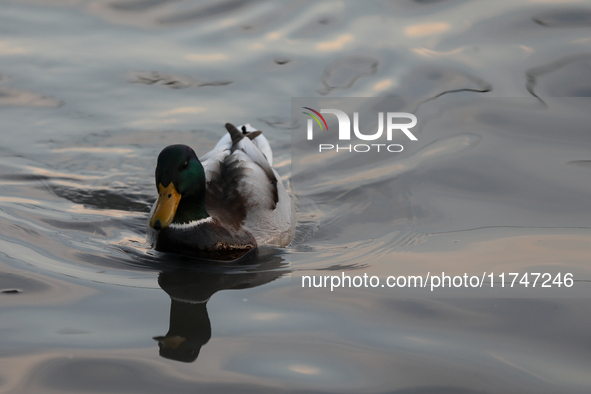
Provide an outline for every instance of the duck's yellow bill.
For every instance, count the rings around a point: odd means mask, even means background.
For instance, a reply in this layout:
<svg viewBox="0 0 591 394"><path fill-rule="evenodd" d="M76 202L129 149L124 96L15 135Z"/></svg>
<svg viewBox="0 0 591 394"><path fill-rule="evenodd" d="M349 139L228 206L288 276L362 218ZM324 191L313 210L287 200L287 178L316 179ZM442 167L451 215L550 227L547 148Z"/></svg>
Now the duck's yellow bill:
<svg viewBox="0 0 591 394"><path fill-rule="evenodd" d="M171 223L174 218L181 196L176 190L172 182L166 187L161 184L158 185L159 195L157 202L156 207L150 220L150 226L158 230L165 228Z"/></svg>

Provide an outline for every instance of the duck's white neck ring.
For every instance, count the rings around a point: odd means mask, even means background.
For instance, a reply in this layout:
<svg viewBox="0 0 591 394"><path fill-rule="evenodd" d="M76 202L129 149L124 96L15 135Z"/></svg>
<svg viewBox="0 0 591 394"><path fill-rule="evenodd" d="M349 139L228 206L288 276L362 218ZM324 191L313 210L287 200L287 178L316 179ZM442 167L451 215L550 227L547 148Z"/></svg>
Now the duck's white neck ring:
<svg viewBox="0 0 591 394"><path fill-rule="evenodd" d="M209 217L197 220L192 221L187 223L179 224L171 223L168 227L175 230L188 230L199 226L205 223L211 222L213 220L211 216L209 216Z"/></svg>

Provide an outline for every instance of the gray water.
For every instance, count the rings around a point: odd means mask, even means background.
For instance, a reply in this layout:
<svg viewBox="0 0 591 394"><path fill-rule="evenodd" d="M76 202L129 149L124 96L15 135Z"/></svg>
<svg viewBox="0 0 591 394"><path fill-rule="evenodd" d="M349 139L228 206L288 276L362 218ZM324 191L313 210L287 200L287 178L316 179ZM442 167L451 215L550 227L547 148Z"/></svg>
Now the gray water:
<svg viewBox="0 0 591 394"><path fill-rule="evenodd" d="M0 391L4 393L320 392L325 393L585 393L591 391L590 227L591 165L589 115L591 88L591 3L583 1L329 1L17 0L0 2ZM186 143L203 156L223 134L225 122L248 123L264 131L275 152L274 165L292 195L298 219L294 241L288 248L261 248L258 255L246 261L221 265L155 252L145 242L147 215L156 195L153 176L157 154L169 143ZM325 109L324 103L347 106L351 96L363 108L385 108L418 114L417 143L405 143L405 151L392 155L318 154L307 145L301 103ZM452 293L393 288L301 288L302 275L422 275L444 271L451 275L514 272L573 273L575 285L540 292L524 288L461 289ZM158 347L165 338L186 338L174 351Z"/></svg>

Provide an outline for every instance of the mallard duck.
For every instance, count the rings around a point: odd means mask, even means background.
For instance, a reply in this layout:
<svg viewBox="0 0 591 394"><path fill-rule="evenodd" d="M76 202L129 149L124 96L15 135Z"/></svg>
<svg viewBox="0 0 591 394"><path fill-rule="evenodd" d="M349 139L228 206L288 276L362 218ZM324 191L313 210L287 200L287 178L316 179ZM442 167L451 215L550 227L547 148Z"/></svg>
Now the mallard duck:
<svg viewBox="0 0 591 394"><path fill-rule="evenodd" d="M262 133L247 125L241 126L240 130L228 122L225 126L228 132L213 149L199 160L193 149L185 145L171 145L163 149L158 157L155 175L158 198L151 210L148 229L148 240L156 250L218 260L233 260L259 245L268 244L283 246L290 244L293 234L292 204L278 174L272 167L272 153L269 143Z"/></svg>

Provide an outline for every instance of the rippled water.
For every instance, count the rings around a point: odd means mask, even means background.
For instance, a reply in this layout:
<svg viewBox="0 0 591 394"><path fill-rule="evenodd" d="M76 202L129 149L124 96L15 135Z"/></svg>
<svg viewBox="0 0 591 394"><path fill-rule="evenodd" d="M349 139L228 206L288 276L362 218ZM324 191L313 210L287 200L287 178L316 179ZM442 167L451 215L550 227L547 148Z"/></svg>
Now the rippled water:
<svg viewBox="0 0 591 394"><path fill-rule="evenodd" d="M17 0L0 2L0 392L209 392L583 393L591 391L589 273L591 170L589 115L591 88L591 4L583 1L328 1ZM274 149L276 168L294 198L298 220L294 242L287 248L262 248L257 257L230 264L201 263L151 250L145 242L147 213L156 196L153 177L157 153L169 143L186 143L203 156L223 134L223 123L250 123L264 132ZM306 145L301 103L322 108L351 105L349 97L366 98L361 107L416 113L418 141L393 156L338 153L319 155ZM455 274L491 272L573 272L577 283L570 291L460 291L450 294L382 288L301 289L301 275L423 275L443 271Z"/></svg>

